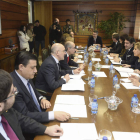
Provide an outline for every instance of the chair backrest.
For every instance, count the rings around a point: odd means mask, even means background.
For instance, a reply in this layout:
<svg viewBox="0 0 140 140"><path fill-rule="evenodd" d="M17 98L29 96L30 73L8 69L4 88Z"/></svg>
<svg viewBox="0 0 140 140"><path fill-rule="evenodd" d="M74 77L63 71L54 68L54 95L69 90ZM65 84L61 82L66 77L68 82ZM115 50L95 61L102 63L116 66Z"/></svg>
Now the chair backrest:
<svg viewBox="0 0 140 140"><path fill-rule="evenodd" d="M43 48L42 51L42 63L49 55L49 53L47 48Z"/></svg>
<svg viewBox="0 0 140 140"><path fill-rule="evenodd" d="M51 45L48 45L48 52L50 56L51 53Z"/></svg>

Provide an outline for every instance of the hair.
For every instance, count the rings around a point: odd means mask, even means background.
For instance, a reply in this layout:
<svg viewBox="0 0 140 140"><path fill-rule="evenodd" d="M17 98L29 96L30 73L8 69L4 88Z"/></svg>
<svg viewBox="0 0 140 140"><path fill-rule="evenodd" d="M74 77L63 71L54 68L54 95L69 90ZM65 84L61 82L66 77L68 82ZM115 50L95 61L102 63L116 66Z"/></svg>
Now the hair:
<svg viewBox="0 0 140 140"><path fill-rule="evenodd" d="M31 23L29 23L28 26L28 30L32 29L31 28L31 26L35 26Z"/></svg>
<svg viewBox="0 0 140 140"><path fill-rule="evenodd" d="M70 20L70 19L66 19L66 23L71 21Z"/></svg>
<svg viewBox="0 0 140 140"><path fill-rule="evenodd" d="M111 35L113 36L115 34L119 34L115 32Z"/></svg>
<svg viewBox="0 0 140 140"><path fill-rule="evenodd" d="M1 102L7 98L10 92L12 84L13 83L12 78L9 73L1 69L0 70L0 80L1 78L0 83L0 102Z"/></svg>
<svg viewBox="0 0 140 140"><path fill-rule="evenodd" d="M93 32L98 34L98 32L99 31L95 30Z"/></svg>
<svg viewBox="0 0 140 140"><path fill-rule="evenodd" d="M37 60L36 56L29 52L25 51L22 51L18 53L15 60L15 69L18 70L19 69L19 65L22 64L26 67L30 59L31 60Z"/></svg>
<svg viewBox="0 0 140 140"><path fill-rule="evenodd" d="M72 48L72 44L71 46L72 42L71 41L67 41L65 44L65 49L67 52L68 48Z"/></svg>
<svg viewBox="0 0 140 140"><path fill-rule="evenodd" d="M114 38L118 41L119 41L119 34L117 33L118 34L114 34L113 37Z"/></svg>
<svg viewBox="0 0 140 140"><path fill-rule="evenodd" d="M25 25L21 25L19 30L22 31L25 35L25 33L24 29L23 31L24 27L27 27Z"/></svg>
<svg viewBox="0 0 140 140"><path fill-rule="evenodd" d="M56 23L58 18L55 18L54 21L54 23L55 21Z"/></svg>
<svg viewBox="0 0 140 140"><path fill-rule="evenodd" d="M140 50L140 42L138 42L134 44L136 45L134 46L137 46L137 49Z"/></svg>
<svg viewBox="0 0 140 140"><path fill-rule="evenodd" d="M120 37L120 38L122 41L123 43L125 40L128 36L128 34L122 34Z"/></svg>
<svg viewBox="0 0 140 140"><path fill-rule="evenodd" d="M130 42L130 44L134 44L135 43L135 39L132 37L129 36L124 39Z"/></svg>
<svg viewBox="0 0 140 140"><path fill-rule="evenodd" d="M36 20L35 23L39 23L39 20Z"/></svg>

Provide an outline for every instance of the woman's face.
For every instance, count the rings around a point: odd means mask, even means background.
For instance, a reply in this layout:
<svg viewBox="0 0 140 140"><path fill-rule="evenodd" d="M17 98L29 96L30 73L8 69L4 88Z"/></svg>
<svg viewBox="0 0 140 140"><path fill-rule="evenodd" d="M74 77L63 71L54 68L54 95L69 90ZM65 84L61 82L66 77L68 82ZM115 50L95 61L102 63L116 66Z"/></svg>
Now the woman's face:
<svg viewBox="0 0 140 140"><path fill-rule="evenodd" d="M26 31L26 27L24 25L23 30L24 31Z"/></svg>
<svg viewBox="0 0 140 140"><path fill-rule="evenodd" d="M136 56L140 56L140 50L136 47L138 46L135 46L133 52L135 57Z"/></svg>

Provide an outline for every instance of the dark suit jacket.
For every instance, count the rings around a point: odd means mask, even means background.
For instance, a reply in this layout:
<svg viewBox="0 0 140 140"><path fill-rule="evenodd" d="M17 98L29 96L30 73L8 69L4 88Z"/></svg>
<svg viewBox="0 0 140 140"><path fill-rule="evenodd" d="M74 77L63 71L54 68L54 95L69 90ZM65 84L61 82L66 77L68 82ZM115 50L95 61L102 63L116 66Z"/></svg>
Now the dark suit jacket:
<svg viewBox="0 0 140 140"><path fill-rule="evenodd" d="M122 48L121 47L121 43L119 42L118 41L116 45L115 43L113 48L112 50L111 48L109 53L117 53L117 54L121 53Z"/></svg>
<svg viewBox="0 0 140 140"><path fill-rule="evenodd" d="M16 94L15 102L13 106L14 110L15 108L16 110L24 115L29 116L31 118L36 120L37 121L42 123L50 121L48 119L48 112L39 112L39 111L35 103L34 102L34 101L27 89L19 77L14 70L11 74L11 75L13 79L13 83L16 88L17 86L17 88L19 92L17 96ZM32 80L29 81L34 91L39 103L40 103L39 98L41 96L43 96L35 89L35 85L34 87Z"/></svg>
<svg viewBox="0 0 140 140"><path fill-rule="evenodd" d="M110 47L114 48L114 46L116 46L115 42L114 42L109 46L106 47L110 48Z"/></svg>
<svg viewBox="0 0 140 140"><path fill-rule="evenodd" d="M12 109L10 109L6 112L5 112L2 114L8 122L11 127L19 139L20 140L25 140L24 135L23 137L22 131L26 133L31 133L37 135L43 135L45 131L46 128L47 127L39 123L34 120L29 118L29 117L23 115L15 110L11 108ZM0 140L5 140L5 139L0 133Z"/></svg>
<svg viewBox="0 0 140 140"><path fill-rule="evenodd" d="M46 58L42 64L39 70L38 74L36 78L36 82L35 85L37 89L39 89L43 90L47 92L53 93L54 91L54 90L66 83L64 79L60 79L60 75L61 76L68 74L72 74L72 70L63 70L59 71L58 68L57 64L53 57L51 56L50 56Z"/></svg>
<svg viewBox="0 0 140 140"><path fill-rule="evenodd" d="M72 60L71 61L71 56L69 56L69 62L67 64L67 53L64 57L64 60L61 60L60 63L61 69L66 70L71 70L73 69L69 66L73 66L78 67L78 63L77 63Z"/></svg>
<svg viewBox="0 0 140 140"><path fill-rule="evenodd" d="M131 68L140 70L140 61L139 63L137 59L134 65L131 65Z"/></svg>
<svg viewBox="0 0 140 140"><path fill-rule="evenodd" d="M121 59L122 59L121 63L124 64L135 65L136 60L137 62L138 57L135 57L133 52L134 48L133 46L130 50L130 51L127 50L124 55L123 55Z"/></svg>
<svg viewBox="0 0 140 140"><path fill-rule="evenodd" d="M90 36L88 40L88 47L89 47L94 44L94 41L93 36ZM96 44L100 44L102 48L102 38L99 36L97 36L96 40Z"/></svg>

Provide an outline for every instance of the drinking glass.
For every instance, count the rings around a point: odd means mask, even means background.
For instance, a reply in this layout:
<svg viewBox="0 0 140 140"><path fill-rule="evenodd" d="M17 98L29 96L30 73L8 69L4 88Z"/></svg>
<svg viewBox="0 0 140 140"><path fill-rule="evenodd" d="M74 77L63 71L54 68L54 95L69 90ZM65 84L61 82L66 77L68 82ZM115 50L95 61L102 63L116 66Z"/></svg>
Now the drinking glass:
<svg viewBox="0 0 140 140"><path fill-rule="evenodd" d="M89 96L89 105L88 105L90 108L93 101L93 99L97 99L98 97L98 96L91 93Z"/></svg>
<svg viewBox="0 0 140 140"><path fill-rule="evenodd" d="M105 135L108 139L109 140L111 140L112 136L111 132L108 130L102 129L104 130L100 130L99 135L99 140L102 140Z"/></svg>

